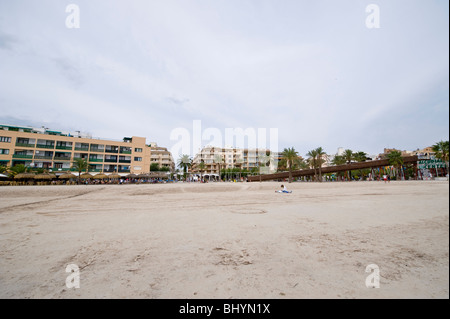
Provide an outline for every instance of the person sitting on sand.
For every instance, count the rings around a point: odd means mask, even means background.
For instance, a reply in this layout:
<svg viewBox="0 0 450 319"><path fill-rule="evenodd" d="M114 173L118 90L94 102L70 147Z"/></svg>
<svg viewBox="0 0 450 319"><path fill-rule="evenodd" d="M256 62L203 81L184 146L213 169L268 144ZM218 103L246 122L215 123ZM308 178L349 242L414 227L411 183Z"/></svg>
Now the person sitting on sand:
<svg viewBox="0 0 450 319"><path fill-rule="evenodd" d="M292 193L292 191L288 191L286 187L283 185L281 185L281 190L276 191L274 192L281 193Z"/></svg>

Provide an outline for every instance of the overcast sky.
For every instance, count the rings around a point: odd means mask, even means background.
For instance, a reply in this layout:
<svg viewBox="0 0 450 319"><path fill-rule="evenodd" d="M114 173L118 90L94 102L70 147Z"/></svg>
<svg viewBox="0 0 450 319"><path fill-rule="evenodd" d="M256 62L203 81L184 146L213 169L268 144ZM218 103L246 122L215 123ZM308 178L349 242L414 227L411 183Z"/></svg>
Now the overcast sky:
<svg viewBox="0 0 450 319"><path fill-rule="evenodd" d="M386 147L411 150L428 146L449 137L449 2L433 0L346 0L340 1L260 0L88 1L0 0L0 123L37 126L66 131L80 130L102 138L120 139L125 136L142 136L170 149L177 142L169 140L172 130L180 127L192 131L193 120L201 120L202 128L215 127L224 133L225 128L278 128L278 148L293 147L302 155L321 145L329 155L336 153L338 146L375 155ZM380 28L366 28L366 7L373 2L380 8ZM71 3L78 5L80 12L80 28L66 28L66 6Z"/></svg>

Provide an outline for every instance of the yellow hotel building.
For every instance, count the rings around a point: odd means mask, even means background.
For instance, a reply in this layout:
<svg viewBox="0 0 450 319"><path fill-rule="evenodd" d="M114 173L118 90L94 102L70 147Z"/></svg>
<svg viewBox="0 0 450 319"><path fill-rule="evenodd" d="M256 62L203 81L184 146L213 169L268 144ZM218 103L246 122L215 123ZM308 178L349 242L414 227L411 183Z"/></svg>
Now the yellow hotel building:
<svg viewBox="0 0 450 319"><path fill-rule="evenodd" d="M72 134L49 130L44 128L21 127L17 126L0 124L0 165L11 166L22 164L36 168L43 168L57 174L72 170L71 168L75 159L80 158L87 159L89 166L89 172L117 173L121 175L149 173L150 168L151 151L144 137L124 137L122 141L117 141L93 138L79 133Z"/></svg>

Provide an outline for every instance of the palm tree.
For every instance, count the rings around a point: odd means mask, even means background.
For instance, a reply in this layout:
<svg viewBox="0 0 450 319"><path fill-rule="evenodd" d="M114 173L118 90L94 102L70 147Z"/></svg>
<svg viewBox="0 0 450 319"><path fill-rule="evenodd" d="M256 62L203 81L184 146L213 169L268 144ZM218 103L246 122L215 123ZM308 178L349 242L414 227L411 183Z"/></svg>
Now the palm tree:
<svg viewBox="0 0 450 319"><path fill-rule="evenodd" d="M314 175L316 182L317 180L317 160L318 156L317 154L317 150L311 150L306 154L309 158L308 157L308 161L312 169L313 168L314 170Z"/></svg>
<svg viewBox="0 0 450 319"><path fill-rule="evenodd" d="M367 159L367 154L364 152L361 151L354 153L354 159L358 162L365 162ZM362 169L360 170L361 176L364 180L364 173Z"/></svg>
<svg viewBox="0 0 450 319"><path fill-rule="evenodd" d="M303 158L299 156L297 160L295 162L293 166L293 169L296 170L302 170L310 168L308 162L303 159Z"/></svg>
<svg viewBox="0 0 450 319"><path fill-rule="evenodd" d="M346 162L345 158L341 155L335 155L332 161L331 162L332 165L338 166L346 164ZM340 172L336 174L339 176L343 176L341 175L342 173Z"/></svg>
<svg viewBox="0 0 450 319"><path fill-rule="evenodd" d="M223 163L224 165L224 160L223 155L220 155L218 154L214 156L214 164L215 162L218 166L219 170L219 180L222 180L221 175L221 170Z"/></svg>
<svg viewBox="0 0 450 319"><path fill-rule="evenodd" d="M239 167L235 167L231 169L233 179L235 179L235 178L240 180L241 173L241 169Z"/></svg>
<svg viewBox="0 0 450 319"><path fill-rule="evenodd" d="M175 168L174 175L176 180L178 180L178 175L179 171L178 167L176 170Z"/></svg>
<svg viewBox="0 0 450 319"><path fill-rule="evenodd" d="M2 165L0 165L0 174L3 173L5 173L7 169L6 166Z"/></svg>
<svg viewBox="0 0 450 319"><path fill-rule="evenodd" d="M262 174L261 167L265 167L266 159L265 160L265 155L259 154L257 156L257 169L260 180L261 183L262 179Z"/></svg>
<svg viewBox="0 0 450 319"><path fill-rule="evenodd" d="M332 165L338 166L346 164L346 161L344 157L340 155L336 155L331 162Z"/></svg>
<svg viewBox="0 0 450 319"><path fill-rule="evenodd" d="M206 167L206 166L203 160L198 164L198 166L197 167L200 172L200 181L204 180L202 178L202 174Z"/></svg>
<svg viewBox="0 0 450 319"><path fill-rule="evenodd" d="M309 167L308 163L301 157L299 157L296 164L297 164L297 167L299 170L308 169Z"/></svg>
<svg viewBox="0 0 450 319"><path fill-rule="evenodd" d="M367 159L367 154L364 152L360 151L355 153L354 154L354 160L356 160L358 162L365 162Z"/></svg>
<svg viewBox="0 0 450 319"><path fill-rule="evenodd" d="M80 183L80 178L81 172L87 171L88 167L88 164L87 159L80 158L76 158L74 162L72 167L76 169L77 172L78 170L78 186Z"/></svg>
<svg viewBox="0 0 450 319"><path fill-rule="evenodd" d="M298 160L298 152L296 152L293 146L292 148L285 148L282 154L283 157L286 161L289 171L289 183L293 182L292 181L292 173L293 167L296 163Z"/></svg>
<svg viewBox="0 0 450 319"><path fill-rule="evenodd" d="M387 154L387 158L389 162L389 164L395 167L397 171L397 176L398 174L398 169L401 168L402 168L403 164L404 164L402 156L400 151L393 151ZM403 174L403 169L402 171L402 176Z"/></svg>
<svg viewBox="0 0 450 319"><path fill-rule="evenodd" d="M18 164L18 165L13 166L8 169L4 170L8 173L9 177L13 177L17 175L17 174L24 173L27 171L27 167L26 166L22 164Z"/></svg>
<svg viewBox="0 0 450 319"><path fill-rule="evenodd" d="M432 149L435 153L436 158L441 159L445 164L445 169L447 174L448 172L449 150L449 141L440 141L432 146Z"/></svg>
<svg viewBox="0 0 450 319"><path fill-rule="evenodd" d="M322 167L324 160L325 162L324 156L326 159L327 154L326 153L323 149L322 147L318 147L315 151L317 158L317 164L319 168L319 181L322 182Z"/></svg>
<svg viewBox="0 0 450 319"><path fill-rule="evenodd" d="M355 156L354 157L354 152L348 149L346 149L343 154L344 155L342 155L345 160L347 164L349 164L353 161Z"/></svg>
<svg viewBox="0 0 450 319"><path fill-rule="evenodd" d="M277 170L278 171L287 171L288 169L286 160L283 157L282 159L278 161Z"/></svg>
<svg viewBox="0 0 450 319"><path fill-rule="evenodd" d="M267 168L269 165L270 167L270 162L273 161L273 156L270 155L270 153L260 153L258 156L258 163L259 167L262 167ZM260 171L260 176L261 174L261 169Z"/></svg>
<svg viewBox="0 0 450 319"><path fill-rule="evenodd" d="M184 178L186 181L186 177L188 169L192 166L191 157L190 159L189 155L183 154L185 155L181 155L179 159L177 164L179 168L183 169L184 173Z"/></svg>
<svg viewBox="0 0 450 319"><path fill-rule="evenodd" d="M343 154L343 157L348 165L349 164L355 159L353 151L346 149ZM351 181L351 169L350 171L349 169L348 174L349 181Z"/></svg>

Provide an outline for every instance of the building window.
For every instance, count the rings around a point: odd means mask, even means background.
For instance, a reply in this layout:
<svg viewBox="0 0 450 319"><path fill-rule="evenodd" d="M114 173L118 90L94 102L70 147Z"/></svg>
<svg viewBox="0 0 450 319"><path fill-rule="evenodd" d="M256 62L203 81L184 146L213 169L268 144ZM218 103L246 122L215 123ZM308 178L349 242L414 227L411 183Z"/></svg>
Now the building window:
<svg viewBox="0 0 450 319"><path fill-rule="evenodd" d="M140 161L138 162L142 161L142 157L134 157L134 161Z"/></svg>
<svg viewBox="0 0 450 319"><path fill-rule="evenodd" d="M141 148L135 148L135 152L141 152L144 150Z"/></svg>
<svg viewBox="0 0 450 319"><path fill-rule="evenodd" d="M5 155L9 154L9 149L0 149L0 154L4 154Z"/></svg>
<svg viewBox="0 0 450 319"><path fill-rule="evenodd" d="M0 136L0 142L10 143L11 141L11 137L8 137Z"/></svg>

